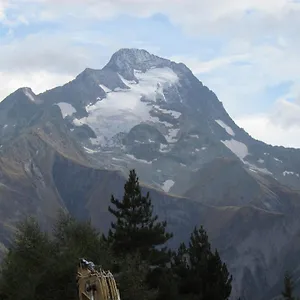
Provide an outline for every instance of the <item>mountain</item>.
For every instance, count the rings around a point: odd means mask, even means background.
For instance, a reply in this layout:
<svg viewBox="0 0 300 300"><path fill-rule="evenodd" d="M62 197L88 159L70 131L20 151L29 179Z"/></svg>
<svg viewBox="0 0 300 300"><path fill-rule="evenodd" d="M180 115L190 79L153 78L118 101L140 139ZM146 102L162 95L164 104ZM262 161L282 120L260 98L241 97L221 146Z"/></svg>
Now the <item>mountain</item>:
<svg viewBox="0 0 300 300"><path fill-rule="evenodd" d="M227 113L215 94L200 82L184 64L179 64L153 55L144 50L132 49L121 49L113 55L107 65L101 70L86 69L73 80L65 85L43 93L37 96L48 106L56 104L60 107L63 115L73 135L86 147L86 151L94 157L99 167L105 167L126 170L128 164L135 166L143 181L165 191L180 194L187 186L185 180L190 173L218 157L236 158L251 170L271 175L280 182L296 189L300 189L300 150L269 146L252 138L242 129L237 126Z"/></svg>
<svg viewBox="0 0 300 300"><path fill-rule="evenodd" d="M106 231L112 219L107 210L111 193L122 198L123 188L129 169L135 168L142 182L143 192L150 191L156 211L161 219L166 219L170 230L176 234L170 245L175 246L182 240L188 240L189 234L195 225L204 225L214 246L218 248L234 277L233 299L241 295L250 300L259 299L280 292L280 286L285 266L299 267L294 249L298 244L300 233L299 210L300 192L300 150L281 147L273 147L254 139L234 123L215 94L200 82L184 64L179 64L138 49L121 49L112 55L108 63L100 70L86 69L73 80L66 84L37 95L28 87L18 89L0 103L0 250L4 251L9 244L16 221L29 214L37 216L45 230L53 224L58 209L63 209L80 219L90 218L97 228Z"/></svg>

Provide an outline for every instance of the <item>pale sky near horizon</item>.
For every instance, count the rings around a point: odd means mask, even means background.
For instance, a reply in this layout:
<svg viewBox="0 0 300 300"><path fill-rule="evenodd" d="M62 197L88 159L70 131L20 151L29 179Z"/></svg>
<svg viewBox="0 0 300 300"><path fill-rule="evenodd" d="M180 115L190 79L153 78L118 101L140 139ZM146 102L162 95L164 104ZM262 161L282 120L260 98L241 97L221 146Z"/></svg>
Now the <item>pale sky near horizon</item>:
<svg viewBox="0 0 300 300"><path fill-rule="evenodd" d="M270 144L300 148L300 72L298 66L300 54L300 4L298 0L140 0L0 0L0 96L1 100L19 87L28 86L38 93L70 81L87 67L98 69L104 66L115 51L126 47L143 48L154 54L186 64L202 82L215 92L234 121L254 137Z"/></svg>

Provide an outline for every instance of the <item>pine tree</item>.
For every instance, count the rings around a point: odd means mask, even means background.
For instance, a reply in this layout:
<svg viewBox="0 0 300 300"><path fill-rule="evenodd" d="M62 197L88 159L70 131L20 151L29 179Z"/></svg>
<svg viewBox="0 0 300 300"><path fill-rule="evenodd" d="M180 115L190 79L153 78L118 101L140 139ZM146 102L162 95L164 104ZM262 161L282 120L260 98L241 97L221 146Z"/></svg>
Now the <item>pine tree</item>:
<svg viewBox="0 0 300 300"><path fill-rule="evenodd" d="M282 292L282 296L283 296L285 300L295 300L295 297L293 296L294 284L292 278L292 277L287 271L284 278L284 291Z"/></svg>
<svg viewBox="0 0 300 300"><path fill-rule="evenodd" d="M23 300L40 299L37 288L41 283L45 274L52 271L51 267L54 262L57 251L56 247L52 244L47 234L42 232L37 222L32 218L28 218L18 224L15 239L2 263L0 281L0 293L1 299L5 299L9 300L18 299ZM52 299L49 297L45 297L43 299Z"/></svg>
<svg viewBox="0 0 300 300"><path fill-rule="evenodd" d="M103 243L98 232L91 226L90 222L80 222L75 220L67 215L61 214L55 226L51 236L41 230L37 221L31 218L19 223L14 240L7 254L2 262L0 273L0 299L11 300L17 299L22 300L55 300L59 299L70 300L74 300L78 295L76 279L78 260L81 257L93 260L97 264L102 265L105 269L109 269L112 259L107 248Z"/></svg>
<svg viewBox="0 0 300 300"><path fill-rule="evenodd" d="M195 295L199 299L204 300L208 299L213 300L227 300L231 293L231 286L232 278L227 269L226 264L221 261L218 251L212 252L210 244L208 240L208 236L201 225L200 229L195 228L190 237L189 247L186 247L183 243L179 248L172 264L172 268L179 278L179 293L183 295Z"/></svg>
<svg viewBox="0 0 300 300"><path fill-rule="evenodd" d="M148 271L148 265L140 259L139 254L135 254L131 255L128 255L124 258L121 259L122 268L122 272L116 276L117 283L119 288L122 300L147 300L156 299L156 295L157 293L155 289L149 289L146 282L146 279Z"/></svg>
<svg viewBox="0 0 300 300"><path fill-rule="evenodd" d="M78 258L83 257L88 260L92 260L95 264L99 264L106 268L110 268L110 262L112 259L106 244L102 239L100 234L92 225L90 220L86 221L78 221L73 217L60 211L58 219L53 228L53 233L54 241L60 249L61 254L67 253L75 262L76 265Z"/></svg>
<svg viewBox="0 0 300 300"><path fill-rule="evenodd" d="M139 180L134 169L130 170L129 177L124 186L124 195L122 201L115 199L113 195L111 197L111 203L116 207L112 209L109 205L109 212L113 214L117 220L111 223L111 228L108 235L108 241L112 243L112 248L115 254L123 256L130 253L139 252L142 259L147 259L153 263L158 261L160 255L166 253L166 247L158 251L157 246L161 246L167 242L172 236L172 234L166 232L166 222L158 222L158 215L153 216L153 207L149 192L144 196L142 195Z"/></svg>

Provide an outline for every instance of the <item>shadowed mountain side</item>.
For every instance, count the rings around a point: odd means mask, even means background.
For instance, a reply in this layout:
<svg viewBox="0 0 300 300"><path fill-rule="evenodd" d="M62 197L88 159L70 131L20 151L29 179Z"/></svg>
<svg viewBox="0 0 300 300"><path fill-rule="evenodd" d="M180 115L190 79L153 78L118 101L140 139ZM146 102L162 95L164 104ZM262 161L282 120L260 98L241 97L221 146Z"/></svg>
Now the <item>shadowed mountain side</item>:
<svg viewBox="0 0 300 300"><path fill-rule="evenodd" d="M285 264L281 258L289 257L294 251L292 247L287 247L299 234L300 224L298 216L300 211L297 207L293 216L272 212L249 206L251 207L221 207L217 208L213 207L202 216L201 222L206 227L213 246L217 247L221 254L223 259L228 263L230 272L232 273L234 278L232 296L232 300L242 296L246 299L260 299L271 288L276 284L283 271Z"/></svg>
<svg viewBox="0 0 300 300"><path fill-rule="evenodd" d="M123 197L124 187L127 175L117 171L112 171L99 169L95 169L85 165L78 164L61 156L57 156L53 165L53 177L58 193L63 200L65 206L71 214L81 219L91 218L93 224L98 228L105 232L108 230L112 217L108 210L110 203L111 194L120 199ZM201 211L209 208L189 199L169 195L145 185L141 184L143 194L149 191L154 207L154 211L158 214L160 219L168 221L168 228L177 235L172 242L178 244L183 238L188 238L186 233L191 231L196 224L199 224Z"/></svg>
<svg viewBox="0 0 300 300"><path fill-rule="evenodd" d="M266 210L277 212L292 213L295 206L299 207L300 203L300 193L289 188L283 185L272 177L266 174L259 173L246 169L242 163L233 159L223 158L218 158L206 164L199 170L190 177L190 188L184 194L185 197L194 199L202 203L217 206L237 206L239 207L251 205Z"/></svg>

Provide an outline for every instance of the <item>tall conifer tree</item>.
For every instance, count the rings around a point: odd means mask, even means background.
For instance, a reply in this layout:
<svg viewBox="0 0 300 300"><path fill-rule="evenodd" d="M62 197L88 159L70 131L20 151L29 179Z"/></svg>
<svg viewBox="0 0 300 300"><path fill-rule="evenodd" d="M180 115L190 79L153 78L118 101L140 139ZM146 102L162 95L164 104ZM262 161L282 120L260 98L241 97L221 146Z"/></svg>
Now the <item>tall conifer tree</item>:
<svg viewBox="0 0 300 300"><path fill-rule="evenodd" d="M144 258L154 263L160 257L164 257L166 248L159 249L158 251L157 246L163 246L172 236L172 234L166 232L166 222L158 222L158 215L153 215L153 207L149 192L144 196L142 195L139 180L134 169L130 170L129 177L124 186L124 195L121 201L117 199L112 195L111 198L111 204L115 205L113 208L109 206L109 212L113 214L116 218L116 222L112 222L110 231L109 229L108 239L112 244L112 248L115 253L122 256L135 252L139 252L143 260Z"/></svg>
<svg viewBox="0 0 300 300"><path fill-rule="evenodd" d="M283 296L285 300L295 300L297 299L293 296L294 284L292 277L290 274L291 273L286 272L284 279L284 291L282 292L282 296Z"/></svg>
<svg viewBox="0 0 300 300"><path fill-rule="evenodd" d="M174 258L172 268L178 277L179 293L183 296L194 296L201 300L227 300L231 293L231 287L232 277L228 272L226 264L221 261L218 251L212 252L210 244L208 240L208 236L201 225L200 229L195 228L191 235L188 248L183 244L180 246Z"/></svg>

